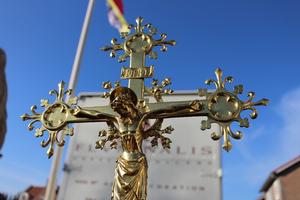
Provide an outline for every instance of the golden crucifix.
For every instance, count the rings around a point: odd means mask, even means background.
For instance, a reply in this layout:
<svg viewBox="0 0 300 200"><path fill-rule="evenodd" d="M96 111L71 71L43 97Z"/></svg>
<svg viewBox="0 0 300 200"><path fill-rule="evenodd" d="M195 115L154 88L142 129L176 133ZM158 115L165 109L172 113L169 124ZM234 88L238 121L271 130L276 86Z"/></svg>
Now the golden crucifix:
<svg viewBox="0 0 300 200"><path fill-rule="evenodd" d="M233 147L229 138L240 139L243 134L239 131L235 132L231 130L231 122L238 122L241 127L249 127L248 119L240 117L243 110L252 110L250 117L254 120L257 116L257 111L253 106L267 105L268 99L263 99L257 102L253 102L254 92L248 92L248 101L243 101L237 96L243 93L243 85L235 86L234 91L230 92L225 88L225 84L233 81L233 77L226 77L223 81L221 68L215 71L217 80L207 80L206 85L214 84L216 88L212 93L205 89L199 89L199 96L206 99L199 100L164 102L162 96L170 94L174 91L164 88L171 83L170 79L166 79L160 82L154 79L151 88L144 86L144 79L153 77L154 66L145 67L145 57L157 58L157 54L153 51L154 47L161 46L161 51L167 51L167 45L175 45L175 41L166 41L166 34L161 34L161 38L157 40L153 38L157 30L150 24L142 25L143 18L139 17L136 21L137 25L130 25L129 29L134 30L132 34L126 32L120 33L125 42L119 44L115 38L111 40L112 45L104 47L103 51L111 51L111 57L115 57L116 51L123 50L124 54L119 57L119 62L123 62L130 57L130 68L123 67L121 71L121 79L129 79L128 87L121 87L119 80L113 86L111 82L104 82L103 87L109 91L104 93L102 97L110 99L110 104L106 106L99 106L82 108L78 106L76 97L70 98L68 102L64 102L64 96L72 94L70 90L64 91L64 82L59 83L58 90L51 90L49 94L57 96L55 102L51 104L46 100L41 100L41 106L46 109L40 114L36 112L36 106L31 107L32 115L24 114L22 120L31 120L28 126L29 130L33 130L35 122L41 122L41 128L35 128L35 137L43 137L45 130L49 133L47 139L41 142L42 147L49 147L47 152L49 159L53 154L53 150L55 143L59 146L63 146L65 142L64 136L73 134L73 129L67 126L72 123L99 122L106 122L109 130L103 130L99 132L100 140L96 142L96 148L103 149L106 143L110 142L110 148L116 148L119 141L123 150L122 154L117 158L114 181L112 189L112 200L147 200L147 162L146 157L142 150L142 141L151 137L152 146L157 146L160 141L163 148L170 148L171 140L164 135L173 132L173 127L162 128L163 119L167 118L182 117L207 116L207 120L201 121L201 130L209 129L212 123L217 123L221 128L221 133L211 133L212 140L218 140L223 136L223 147L227 152ZM154 96L156 103L150 103L143 98L145 93ZM146 126L149 119L154 119L154 123Z"/></svg>

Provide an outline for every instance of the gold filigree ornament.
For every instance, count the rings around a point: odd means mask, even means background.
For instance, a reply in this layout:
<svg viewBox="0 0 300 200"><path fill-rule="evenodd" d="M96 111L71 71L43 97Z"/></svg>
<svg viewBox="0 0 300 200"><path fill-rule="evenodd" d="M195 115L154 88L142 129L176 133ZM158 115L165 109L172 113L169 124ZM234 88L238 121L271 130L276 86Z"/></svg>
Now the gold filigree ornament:
<svg viewBox="0 0 300 200"><path fill-rule="evenodd" d="M149 56L152 59L157 59L157 52L152 51L153 47L160 46L162 52L167 52L167 45L173 46L177 43L173 40L166 41L167 36L168 35L164 33L160 35L160 39L154 39L153 36L157 34L157 29L150 24L142 25L143 19L141 16L136 19L136 25L129 25L128 30L134 30L135 32L134 34L130 34L130 32L121 32L120 38L126 40L122 44L118 43L117 39L113 38L111 41L111 46L106 46L100 49L106 51L110 51L110 57L114 58L116 56L116 52L120 50L124 50L124 54L120 55L118 61L121 62L125 62L128 57L133 53L138 53L142 52ZM146 33L145 29L149 29Z"/></svg>
<svg viewBox="0 0 300 200"><path fill-rule="evenodd" d="M66 127L71 123L106 122L109 129L100 131L100 137L96 144L96 148L103 149L108 142L111 148L117 148L120 141L122 145L122 156L118 157L115 172L115 177L112 190L112 200L118 200L147 199L147 181L148 177L146 156L143 152L142 146L144 140L151 139L152 147L156 146L161 142L163 148L170 149L171 140L167 137L174 129L170 126L162 128L163 119L177 117L208 117L202 123L201 130L209 129L212 123L218 123L221 128L221 133L212 133L212 139L217 140L224 136L223 148L228 151L232 148L230 137L240 139L242 135L241 131L233 132L230 125L234 122L238 122L241 127L249 127L248 118L242 118L241 113L245 110L252 111L250 115L252 119L257 117L255 106L267 105L268 99L263 99L257 102L253 102L254 95L253 91L248 93L249 98L246 102L239 99L238 95L244 93L241 85L235 87L234 91L228 91L225 87L225 83L234 81L232 77L228 77L222 80L222 70L216 69L217 80L207 80L206 85L215 84L216 90L210 93L205 89L199 89L199 96L205 96L205 99L201 98L182 101L163 101L163 95L172 93L171 89L164 89L171 83L169 79L164 79L161 83L154 79L150 88L145 87L144 79L153 77L154 71L154 66L145 67L146 55L156 59L158 54L152 51L157 46L161 47L161 51L167 51L167 45L176 45L174 40L166 41L166 34L162 34L160 39L153 39L157 31L151 24L142 25L143 18L139 17L136 21L137 25L130 25L129 29L133 29L133 33L125 32L121 33L122 43L118 43L116 39L112 39L111 46L107 46L102 49L111 52L110 56L115 57L117 51L125 51L119 58L119 62L124 62L130 56L129 68L123 67L121 71L121 79L128 79L128 87L121 87L119 83L104 82L103 87L108 91L101 96L110 99L110 103L106 106L97 106L81 108L76 105L76 98L71 98L66 104L62 97L71 93L70 89L64 92L62 81L59 85L59 91L53 90L49 93L57 96L54 104L49 104L48 100L42 100L41 106L45 108L44 112L40 114L36 112L36 106L31 106L32 115L24 114L22 120L31 120L28 127L30 131L34 129L33 123L41 122L41 128L36 129L36 137L42 137L46 130L50 136L40 144L44 147L50 146L47 153L50 158L53 153L53 146L57 143L59 147L65 145L64 136L73 134L73 129ZM146 92L157 100L153 103L144 98Z"/></svg>
<svg viewBox="0 0 300 200"><path fill-rule="evenodd" d="M166 128L162 128L162 125L164 120L162 119L156 119L152 126L151 127L145 130L144 137L146 139L152 137L151 142L151 146L153 147L158 146L159 141L164 149L170 149L171 147L171 143L172 143L171 139L165 136L166 135L170 135L174 130L175 129L171 126L167 126Z"/></svg>
<svg viewBox="0 0 300 200"><path fill-rule="evenodd" d="M118 139L122 138L121 137L121 133L118 129L113 122L107 122L108 129L103 129L100 131L98 136L101 138L96 142L96 144L95 148L103 150L105 147L106 143L110 142L110 148L113 149L117 149L118 145Z"/></svg>
<svg viewBox="0 0 300 200"><path fill-rule="evenodd" d="M101 96L101 98L105 98L106 99L110 97L112 91L116 88L121 86L120 83L120 81L116 81L113 85L110 81L107 81L102 83L102 88L108 91L106 92L104 92ZM113 86L114 84L114 88Z"/></svg>
<svg viewBox="0 0 300 200"><path fill-rule="evenodd" d="M171 143L172 143L171 139L163 135L170 135L175 129L171 126L167 126L166 128L162 128L162 126L164 119L156 119L154 123L148 128L145 130L145 134L146 138L152 137L151 142L151 146L153 147L158 146L159 141L164 149L170 149L171 147ZM153 79L152 82L152 87L150 88L145 87L145 92L152 96L153 96L157 103L158 102L163 102L162 94L163 95L169 95L173 93L174 92L173 90L168 88L166 89L167 86L171 85L171 78L166 78L160 83L157 79Z"/></svg>
<svg viewBox="0 0 300 200"><path fill-rule="evenodd" d="M146 88L145 86L145 92L153 96L157 102L163 102L162 95L166 94L167 95L172 94L174 91L171 89L166 89L167 86L171 85L171 79L169 78L165 78L160 84L157 79L153 79L152 83L152 87L150 88Z"/></svg>
<svg viewBox="0 0 300 200"><path fill-rule="evenodd" d="M249 92L248 95L249 99L247 101L243 101L237 96L243 93L243 86L239 85L235 86L233 92L229 92L225 87L225 83L232 83L234 78L230 76L222 80L222 70L218 68L215 72L217 80L209 79L204 82L208 85L214 84L216 88L215 92L210 93L205 89L199 89L199 96L205 96L207 100L208 119L201 122L201 130L211 129L211 123L216 123L220 125L221 130L221 134L214 132L210 135L213 140L219 140L223 135L223 149L229 152L232 148L232 144L229 137L236 139L242 139L242 132L238 131L234 132L231 128L231 124L234 122L238 122L240 127L249 127L249 122L248 118L242 118L241 113L246 110L251 110L250 118L254 119L258 116L258 112L254 106L266 106L269 102L269 100L264 98L256 102L252 102L255 96L255 92Z"/></svg>
<svg viewBox="0 0 300 200"><path fill-rule="evenodd" d="M65 83L63 81L58 84L58 90L52 90L48 93L51 95L55 95L56 99L53 104L49 104L49 101L43 98L40 105L46 109L40 114L36 112L37 106L35 105L31 106L32 115L26 114L22 115L21 118L23 121L27 120L31 120L27 128L31 131L35 128L33 124L37 122L41 122L41 127L35 129L35 137L40 137L44 136L44 133L47 129L48 135L47 140L42 140L41 146L45 148L45 147L49 146L47 153L49 159L54 153L54 146L56 142L59 147L64 146L65 143L64 136L68 135L72 136L74 132L72 127L71 129L67 124L67 119L70 114L71 109L70 108L77 104L77 97L73 97L69 98L67 103L64 102L64 95L71 95L72 91L70 89L65 91L64 92L64 87Z"/></svg>

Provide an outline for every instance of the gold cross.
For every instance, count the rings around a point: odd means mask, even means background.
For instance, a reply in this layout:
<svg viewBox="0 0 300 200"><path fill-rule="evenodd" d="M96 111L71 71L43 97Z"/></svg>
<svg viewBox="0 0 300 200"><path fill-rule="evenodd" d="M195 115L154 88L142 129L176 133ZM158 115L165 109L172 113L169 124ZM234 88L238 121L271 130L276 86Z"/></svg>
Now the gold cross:
<svg viewBox="0 0 300 200"><path fill-rule="evenodd" d="M245 110L252 110L250 117L254 120L257 116L257 110L253 107L267 104L269 100L265 99L253 103L254 92L248 92L248 101L243 101L237 96L243 93L243 85L235 86L234 91L228 91L225 86L227 82L232 83L233 77L222 78L222 72L219 68L215 71L217 79L206 80L206 85L214 84L216 88L213 92L203 89L198 89L200 98L184 101L163 102L163 95L170 95L174 91L164 88L172 83L167 77L160 83L155 78L152 82L152 87L145 87L144 78L152 78L154 71L154 66L145 67L145 57L157 58L157 54L153 51L155 47L160 46L162 51L167 51L167 45L175 45L175 41L166 41L166 34L162 34L160 39L154 39L157 30L150 24L142 25L143 18L139 17L136 21L136 26L130 25L129 29L134 29L133 33L120 33L125 42L119 44L115 38L111 40L112 45L104 47L104 51L111 51L110 56L115 58L116 52L121 50L125 53L119 57L119 62L123 62L130 57L130 68L123 67L121 71L121 79L128 79L128 87L122 87L119 81L115 82L114 87L111 82L104 82L103 87L109 91L104 93L102 97L111 99L109 105L82 108L77 105L77 97L72 97L66 103L63 96L71 94L71 90L64 91L64 82L59 83L58 90L51 90L49 94L57 96L55 102L50 104L48 100L41 100L41 106L46 109L40 114L36 112L37 105L31 107L32 115L25 114L21 116L23 120L31 120L28 126L29 130L34 130L33 123L41 122L41 127L35 129L35 137L43 137L45 132L49 133L47 139L41 142L42 147L49 147L47 152L49 159L53 154L54 145L63 146L65 142L64 136L73 134L73 129L67 125L74 123L99 122L107 122L108 129L99 131L100 140L96 142L96 148L102 149L110 141L110 148L117 148L119 141L122 145L123 153L117 160L112 196L112 200L147 200L147 161L142 149L142 141L148 138L152 138L151 142L152 146L157 146L160 141L163 148L170 148L171 140L165 136L174 130L171 126L161 128L164 118L206 116L207 120L201 122L201 130L210 129L213 122L219 124L222 132L210 134L213 140L218 140L223 136L223 148L228 152L232 147L230 137L240 140L243 134L239 131L231 131L231 123L238 122L241 127L249 127L248 118L242 118L241 113ZM154 97L155 103L148 102L144 97L145 93ZM155 119L154 124L149 124L149 119Z"/></svg>
<svg viewBox="0 0 300 200"><path fill-rule="evenodd" d="M217 133L212 133L212 139L217 140L224 136L224 141L223 148L228 151L232 148L229 136L235 139L240 139L243 134L239 131L235 132L231 130L230 125L234 122L238 122L241 127L249 127L249 123L247 118L241 118L241 112L245 110L252 110L250 117L253 119L257 117L257 111L253 106L267 105L268 99L263 99L257 102L252 102L254 95L253 91L248 93L249 99L244 102L237 96L243 93L243 85L236 86L233 92L228 91L225 87L226 82L232 83L233 77L227 77L222 81L222 72L220 68L215 71L217 80L206 80L207 85L213 84L217 87L212 93L205 89L199 89L199 96L206 98L203 100L196 99L188 101L164 102L162 96L165 94L170 94L174 91L164 88L171 83L170 79L164 79L160 85L158 80L153 80L151 88L145 87L144 83L144 79L153 77L154 66L145 67L145 60L147 55L151 58L157 59L157 53L153 51L155 47L160 46L162 51L167 51L167 45L176 45L174 40L166 41L166 34L161 34L159 39L153 39L157 31L151 24L142 25L143 20L140 16L136 21L136 25L130 25L128 28L134 31L132 34L127 32L122 32L120 37L125 40L120 45L115 38L111 42L112 45L101 48L105 51L111 51L110 56L115 57L117 51L123 50L124 54L119 57L119 62L124 62L129 56L130 60L130 68L123 67L121 71L121 79L129 79L128 86L129 90L124 90L132 101L133 95L137 99L135 103L136 109L146 117L136 120L133 115L129 117L113 109L112 103L115 97L121 98L121 93L124 97L124 92L116 92L118 88L126 88L120 86L120 82L115 82L115 88L109 81L103 84L104 88L111 91L104 93L103 97L111 99L110 105L82 108L76 105L77 101L76 97L72 98L67 102L64 102L63 96L72 94L70 90L64 91L64 82L59 83L58 87L58 91L54 90L50 91L50 95L56 95L55 103L49 104L48 100L41 100L41 106L45 108L44 112L40 114L36 112L36 106L31 107L32 115L25 114L21 116L23 120L32 120L28 126L29 130L34 130L34 122L41 122L41 128L37 128L35 132L35 137L42 137L45 131L49 132L48 138L40 143L44 147L49 146L47 154L50 158L53 154L53 150L55 142L59 146L63 146L65 142L63 137L59 140L58 134L67 135L73 135L73 129L67 125L73 123L98 122L107 122L109 130L100 132L100 137L110 137L97 142L98 148L103 148L106 142L111 141L111 147L115 149L116 143L115 139L119 138L124 130L128 131L142 125L146 119L156 119L156 121L148 131L149 136L154 137L152 144L157 145L157 140L161 138L162 144L165 148L170 148L171 141L161 134L172 132L172 128L161 129L163 119L174 117L182 117L207 116L207 120L201 121L201 130L209 129L212 123L216 123L220 125L221 129L221 134ZM124 129L115 127L112 120L118 117L123 120L122 124L128 127ZM149 103L144 98L145 93L153 95L157 102L155 103ZM114 98L110 97L114 93ZM130 95L131 90L134 94Z"/></svg>

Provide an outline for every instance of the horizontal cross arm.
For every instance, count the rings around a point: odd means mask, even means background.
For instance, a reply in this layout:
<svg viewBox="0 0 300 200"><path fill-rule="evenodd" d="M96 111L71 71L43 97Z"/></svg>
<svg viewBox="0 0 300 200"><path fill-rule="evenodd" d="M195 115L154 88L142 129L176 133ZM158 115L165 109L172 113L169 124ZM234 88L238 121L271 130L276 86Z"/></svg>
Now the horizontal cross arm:
<svg viewBox="0 0 300 200"><path fill-rule="evenodd" d="M32 115L26 114L21 116L23 120L29 120L31 121L28 126L29 130L35 129L35 137L43 137L47 131L48 135L46 139L41 142L41 146L45 147L49 146L47 153L49 158L53 155L54 149L54 145L63 146L65 143L64 137L67 135L73 136L73 128L67 126L72 123L98 122L112 122L116 120L115 115L110 107L106 106L83 108L80 107L75 104L69 104L65 103L58 99L54 104L47 104L49 102L43 101L42 105L46 109L41 113L37 113L36 110L37 106L31 106ZM33 124L39 121L41 125L39 128L35 128Z"/></svg>
<svg viewBox="0 0 300 200"><path fill-rule="evenodd" d="M112 110L110 106L102 106L88 107L84 107L82 108L78 106L74 109L72 113L68 118L68 122L71 123L93 122L102 122L115 121L116 117L116 113Z"/></svg>
<svg viewBox="0 0 300 200"><path fill-rule="evenodd" d="M148 107L150 111L149 110L148 117L146 117L150 119L169 118L184 117L203 116L207 116L209 112L208 111L206 107L207 101L205 100L193 100L189 101L183 101L163 102L151 103L147 104Z"/></svg>

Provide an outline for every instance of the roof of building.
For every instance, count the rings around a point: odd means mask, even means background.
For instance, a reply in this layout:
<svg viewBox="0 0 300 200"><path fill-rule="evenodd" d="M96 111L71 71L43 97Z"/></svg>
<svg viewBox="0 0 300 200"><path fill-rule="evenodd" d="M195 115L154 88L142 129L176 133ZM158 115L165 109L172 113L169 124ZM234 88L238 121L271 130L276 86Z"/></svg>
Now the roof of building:
<svg viewBox="0 0 300 200"><path fill-rule="evenodd" d="M264 192L268 190L276 179L280 176L285 175L293 171L297 168L300 167L300 155L298 156L292 160L282 165L270 173L270 174L267 179L264 183L260 190L260 192Z"/></svg>
<svg viewBox="0 0 300 200"><path fill-rule="evenodd" d="M30 196L35 197L43 196L45 192L45 187L35 186L31 186L27 188L25 192L27 192Z"/></svg>

